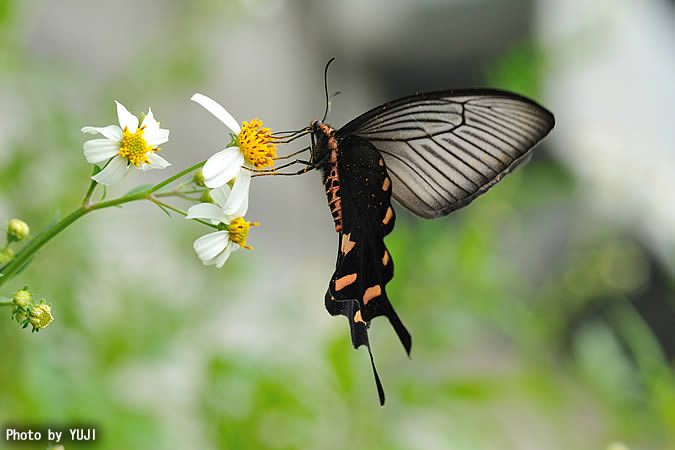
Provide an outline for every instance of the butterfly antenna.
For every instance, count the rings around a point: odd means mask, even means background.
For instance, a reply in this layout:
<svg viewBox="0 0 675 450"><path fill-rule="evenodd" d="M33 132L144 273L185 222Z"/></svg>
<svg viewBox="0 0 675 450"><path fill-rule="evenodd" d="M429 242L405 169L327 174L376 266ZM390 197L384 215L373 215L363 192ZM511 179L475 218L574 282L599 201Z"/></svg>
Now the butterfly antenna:
<svg viewBox="0 0 675 450"><path fill-rule="evenodd" d="M326 106L324 115L322 119L322 123L326 118L329 110L330 104L330 97L328 92L327 77L328 70L330 65L335 59L336 58L331 58L327 63L325 67L324 76L325 97L326 99Z"/></svg>

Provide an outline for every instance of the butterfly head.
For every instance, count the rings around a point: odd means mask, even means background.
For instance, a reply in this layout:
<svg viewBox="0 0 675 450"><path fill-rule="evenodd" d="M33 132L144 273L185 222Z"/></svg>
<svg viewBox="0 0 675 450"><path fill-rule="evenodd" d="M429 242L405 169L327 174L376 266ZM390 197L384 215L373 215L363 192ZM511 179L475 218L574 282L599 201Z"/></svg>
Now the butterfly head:
<svg viewBox="0 0 675 450"><path fill-rule="evenodd" d="M323 136L330 138L334 137L335 133L335 129L331 128L320 120L317 119L312 121L310 125L311 132L314 134L315 138L319 139Z"/></svg>
<svg viewBox="0 0 675 450"><path fill-rule="evenodd" d="M337 143L334 129L327 125L321 120L313 120L310 125L312 136L312 156L315 163L321 164L321 162L327 160L332 152L337 149Z"/></svg>

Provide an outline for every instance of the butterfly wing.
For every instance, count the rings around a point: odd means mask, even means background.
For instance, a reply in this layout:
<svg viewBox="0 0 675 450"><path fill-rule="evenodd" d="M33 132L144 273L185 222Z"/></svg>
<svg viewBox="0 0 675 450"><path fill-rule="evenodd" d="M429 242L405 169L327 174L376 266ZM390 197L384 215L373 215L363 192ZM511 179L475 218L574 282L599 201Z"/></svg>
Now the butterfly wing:
<svg viewBox="0 0 675 450"><path fill-rule="evenodd" d="M371 142L384 158L392 181L393 197L409 210L424 218L440 217L465 206L486 191L519 165L528 159L534 146L547 135L554 125L554 116L535 102L519 95L503 91L482 89L478 90L450 90L419 94L390 102L366 112L337 131L338 139L353 135L359 136Z"/></svg>
<svg viewBox="0 0 675 450"><path fill-rule="evenodd" d="M345 315L349 322L354 347L368 346L381 404L384 404L384 393L374 365L367 332L371 320L375 317L386 315L409 355L411 347L411 338L389 301L386 292L386 285L393 277L393 263L384 243L384 237L392 231L396 219L391 203L391 183L384 160L375 147L366 140L357 136L350 136L339 143L338 173L340 180L340 190L342 214L342 228L339 233L338 252L335 271L332 277L325 298L326 309L333 315Z"/></svg>

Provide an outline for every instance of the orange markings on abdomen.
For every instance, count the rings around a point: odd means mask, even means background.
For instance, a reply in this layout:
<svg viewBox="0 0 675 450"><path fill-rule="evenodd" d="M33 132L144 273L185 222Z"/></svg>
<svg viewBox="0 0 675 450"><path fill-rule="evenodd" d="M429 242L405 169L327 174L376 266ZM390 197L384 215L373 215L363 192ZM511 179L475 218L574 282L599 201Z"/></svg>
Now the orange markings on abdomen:
<svg viewBox="0 0 675 450"><path fill-rule="evenodd" d="M342 217L341 198L339 194L340 186L337 164L337 144L334 137L329 138L330 157L329 161L330 165L328 175L325 180L326 193L329 207L333 216L335 225L336 232L340 232L342 229Z"/></svg>

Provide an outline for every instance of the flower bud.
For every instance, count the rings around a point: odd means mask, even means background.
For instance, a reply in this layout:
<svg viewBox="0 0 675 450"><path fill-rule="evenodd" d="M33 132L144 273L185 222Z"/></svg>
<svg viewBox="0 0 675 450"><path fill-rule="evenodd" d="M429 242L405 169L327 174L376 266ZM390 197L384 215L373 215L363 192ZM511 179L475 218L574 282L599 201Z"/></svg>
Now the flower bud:
<svg viewBox="0 0 675 450"><path fill-rule="evenodd" d="M211 196L210 193L210 191L204 191L200 197L200 199L199 199L201 203L210 203L214 204L215 202Z"/></svg>
<svg viewBox="0 0 675 450"><path fill-rule="evenodd" d="M203 169L201 168L193 174L193 182L197 185L201 187L206 187L205 182L205 178L203 174Z"/></svg>
<svg viewBox="0 0 675 450"><path fill-rule="evenodd" d="M32 293L29 291L27 286L22 289L16 291L12 299L15 305L21 308L25 308L31 303L32 299Z"/></svg>
<svg viewBox="0 0 675 450"><path fill-rule="evenodd" d="M13 258L15 254L14 250L8 247L3 250L0 250L0 265L3 265L7 263Z"/></svg>
<svg viewBox="0 0 675 450"><path fill-rule="evenodd" d="M49 305L41 301L41 303L32 307L30 311L29 321L33 326L34 331L47 327L54 319L51 313L51 309Z"/></svg>
<svg viewBox="0 0 675 450"><path fill-rule="evenodd" d="M19 241L25 239L29 234L30 230L28 225L23 221L19 219L14 218L9 221L8 226L8 241Z"/></svg>

